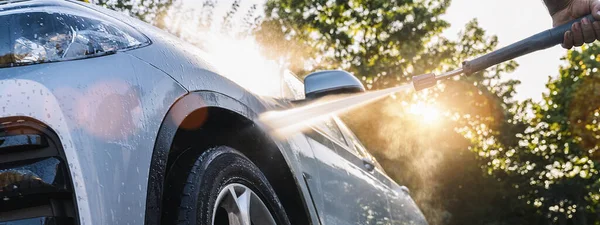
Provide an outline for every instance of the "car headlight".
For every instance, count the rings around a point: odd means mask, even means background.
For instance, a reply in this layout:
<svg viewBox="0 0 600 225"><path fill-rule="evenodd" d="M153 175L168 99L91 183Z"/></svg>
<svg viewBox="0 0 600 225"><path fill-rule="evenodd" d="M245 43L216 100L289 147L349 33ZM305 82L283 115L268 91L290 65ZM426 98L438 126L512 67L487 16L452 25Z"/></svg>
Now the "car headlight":
<svg viewBox="0 0 600 225"><path fill-rule="evenodd" d="M40 63L62 61L100 56L114 53L119 50L123 50L141 46L149 41L146 37L127 25L113 19L91 11L84 15L77 13L70 14L62 13L55 13L45 8L44 11L30 11L0 16L0 54L0 67L8 67Z"/></svg>

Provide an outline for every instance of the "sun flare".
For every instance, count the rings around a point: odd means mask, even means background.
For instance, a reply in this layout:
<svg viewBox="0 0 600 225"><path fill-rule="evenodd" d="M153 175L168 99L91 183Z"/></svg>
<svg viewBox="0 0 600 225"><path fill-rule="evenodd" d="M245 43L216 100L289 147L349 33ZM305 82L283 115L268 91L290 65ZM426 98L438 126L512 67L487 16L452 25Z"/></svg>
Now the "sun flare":
<svg viewBox="0 0 600 225"><path fill-rule="evenodd" d="M223 23L216 22L208 27L203 27L197 23L201 18L192 16L189 18L182 16L172 20L179 28L178 33L179 37L189 43L198 47L202 51L195 51L198 49L189 49L189 51L194 51L201 55L205 56L203 59L210 63L217 71L220 75L222 75L253 93L262 96L281 97L282 74L286 65L278 61L265 57L263 48L254 36L244 33L248 32L242 24L242 18L235 17L230 30L222 29ZM197 6L191 5L192 8Z"/></svg>
<svg viewBox="0 0 600 225"><path fill-rule="evenodd" d="M211 57L210 61L219 71L223 75L229 79L250 91L259 95L276 97L280 96L282 66L275 61L266 59L261 52L261 47L253 37L237 38L222 34L206 34L203 39L204 42L210 44L205 45L203 50L208 52Z"/></svg>
<svg viewBox="0 0 600 225"><path fill-rule="evenodd" d="M417 102L419 103L412 104L410 105L409 112L414 115L418 117L421 121L422 122L426 124L434 124L439 121L440 117L441 114L439 109L435 106L428 103L422 102Z"/></svg>

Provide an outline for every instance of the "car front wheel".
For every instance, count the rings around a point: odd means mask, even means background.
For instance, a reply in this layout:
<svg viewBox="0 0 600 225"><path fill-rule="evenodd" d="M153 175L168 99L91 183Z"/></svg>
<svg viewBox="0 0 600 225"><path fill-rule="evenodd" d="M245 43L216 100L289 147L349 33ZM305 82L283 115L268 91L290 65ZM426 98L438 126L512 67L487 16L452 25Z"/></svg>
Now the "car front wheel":
<svg viewBox="0 0 600 225"><path fill-rule="evenodd" d="M246 157L232 148L221 146L209 150L200 155L189 170L180 198L180 204L177 215L177 224L182 225L277 225L286 225L290 224L285 212L273 189L259 169Z"/></svg>

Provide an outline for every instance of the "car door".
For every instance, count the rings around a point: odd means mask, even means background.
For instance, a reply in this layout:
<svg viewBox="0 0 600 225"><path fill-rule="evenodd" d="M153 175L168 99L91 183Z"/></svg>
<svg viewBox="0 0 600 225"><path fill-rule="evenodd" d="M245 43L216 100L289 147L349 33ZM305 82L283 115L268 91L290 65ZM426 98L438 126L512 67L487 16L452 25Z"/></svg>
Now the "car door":
<svg viewBox="0 0 600 225"><path fill-rule="evenodd" d="M308 187L309 193L321 224L390 224L391 219L385 192L380 185L374 185L376 181L373 176L369 176L361 155L352 146L353 141L348 140L337 125L336 119L332 117L303 131L304 137L294 135L288 138L289 143L299 149L296 158L302 167L302 176ZM304 99L304 84L292 73L285 70L282 82L284 98L296 100ZM310 149L306 151L303 147L308 145Z"/></svg>
<svg viewBox="0 0 600 225"><path fill-rule="evenodd" d="M376 180L375 185L378 185L377 189L381 190L388 198L389 205L388 209L391 215L391 219L390 224L405 225L426 225L427 222L424 216L409 194L409 189L396 183L385 173L383 169L376 160L366 149L360 142L352 132L342 121L336 118L337 123L349 144L353 148L363 156L363 161L370 171L370 175Z"/></svg>
<svg viewBox="0 0 600 225"><path fill-rule="evenodd" d="M386 191L373 175L370 167L363 162L361 154L350 147L334 118L315 124L310 130L304 131L317 161L319 176L318 191L321 196L322 204L316 204L323 224L391 224L391 219Z"/></svg>

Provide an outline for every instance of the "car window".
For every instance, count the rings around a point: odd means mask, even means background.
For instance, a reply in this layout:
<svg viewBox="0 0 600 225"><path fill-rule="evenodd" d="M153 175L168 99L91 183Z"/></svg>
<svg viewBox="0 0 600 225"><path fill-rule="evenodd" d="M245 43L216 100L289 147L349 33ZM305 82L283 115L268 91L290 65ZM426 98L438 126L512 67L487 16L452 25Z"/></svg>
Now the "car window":
<svg viewBox="0 0 600 225"><path fill-rule="evenodd" d="M316 128L324 133L331 138L337 143L340 145L345 146L347 150L349 145L348 143L344 137L340 129L337 125L333 118L330 118L326 120L315 124L315 128ZM353 149L348 149L353 151L355 154L359 154Z"/></svg>
<svg viewBox="0 0 600 225"><path fill-rule="evenodd" d="M368 151L354 134L339 118L335 117L334 116L334 120L337 124L348 143L349 147L355 151L361 156L370 158L374 162L375 166L379 168L382 171L384 171L380 164L377 161Z"/></svg>
<svg viewBox="0 0 600 225"><path fill-rule="evenodd" d="M304 83L294 74L290 71L289 70L285 70L283 76L283 94L284 98L294 100L300 100L305 98L304 87Z"/></svg>
<svg viewBox="0 0 600 225"><path fill-rule="evenodd" d="M85 12L72 12L68 10L64 11L59 8L53 7L42 9L33 7L28 10L15 10L0 14L0 20L10 24L1 30L3 36L0 49L0 67L8 67L50 62L62 61L92 57L110 54L116 51L141 46L149 42L145 36L128 26L91 10L82 10Z"/></svg>
<svg viewBox="0 0 600 225"><path fill-rule="evenodd" d="M365 149L359 141L346 125L338 118L334 117L334 121L337 123L340 130L347 141L349 147L358 152L363 156L367 153Z"/></svg>

